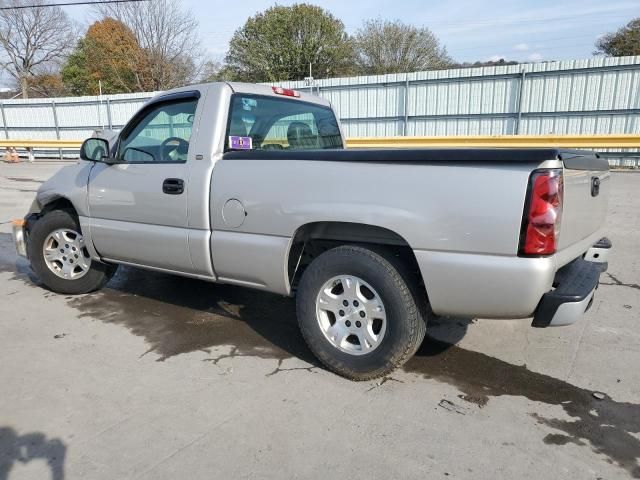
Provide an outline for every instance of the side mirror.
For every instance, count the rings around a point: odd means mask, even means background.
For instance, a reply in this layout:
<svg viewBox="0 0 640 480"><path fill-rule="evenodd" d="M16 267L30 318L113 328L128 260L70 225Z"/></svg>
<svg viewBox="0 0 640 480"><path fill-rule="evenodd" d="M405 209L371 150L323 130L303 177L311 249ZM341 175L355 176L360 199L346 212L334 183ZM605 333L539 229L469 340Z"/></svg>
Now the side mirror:
<svg viewBox="0 0 640 480"><path fill-rule="evenodd" d="M80 151L80 158L84 160L91 161L109 163L114 163L109 161L109 144L107 140L100 138L89 138L83 142Z"/></svg>

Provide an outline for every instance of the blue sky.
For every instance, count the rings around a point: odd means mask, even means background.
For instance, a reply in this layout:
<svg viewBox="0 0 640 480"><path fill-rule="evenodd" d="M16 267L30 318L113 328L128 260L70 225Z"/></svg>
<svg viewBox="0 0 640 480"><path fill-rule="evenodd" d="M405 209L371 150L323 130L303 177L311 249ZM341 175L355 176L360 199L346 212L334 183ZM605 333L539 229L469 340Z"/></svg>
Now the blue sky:
<svg viewBox="0 0 640 480"><path fill-rule="evenodd" d="M470 61L502 58L524 61L587 58L591 56L594 43L600 35L618 28L640 14L640 0L497 0L487 1L465 0L373 0L358 1L337 0L319 0L314 3L325 8L341 19L350 33L354 33L366 18L398 19L411 24L429 27L439 37L455 60ZM192 9L200 21L200 31L203 44L213 57L222 58L232 33L243 24L246 18L277 3L272 1L250 0L229 1L209 0L183 0L185 7ZM88 24L92 18L89 7L63 7L76 19ZM286 5L298 2L281 0L277 4Z"/></svg>

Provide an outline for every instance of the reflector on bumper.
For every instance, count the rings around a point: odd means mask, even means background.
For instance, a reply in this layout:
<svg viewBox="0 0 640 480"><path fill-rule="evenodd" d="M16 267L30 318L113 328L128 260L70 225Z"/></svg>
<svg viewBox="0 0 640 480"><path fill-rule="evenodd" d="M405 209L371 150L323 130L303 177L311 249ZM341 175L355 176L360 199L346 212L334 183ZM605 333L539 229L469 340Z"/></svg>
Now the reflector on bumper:
<svg viewBox="0 0 640 480"><path fill-rule="evenodd" d="M26 258L27 256L26 242L24 228L26 222L24 219L12 220L14 244L15 243L17 254L21 256Z"/></svg>

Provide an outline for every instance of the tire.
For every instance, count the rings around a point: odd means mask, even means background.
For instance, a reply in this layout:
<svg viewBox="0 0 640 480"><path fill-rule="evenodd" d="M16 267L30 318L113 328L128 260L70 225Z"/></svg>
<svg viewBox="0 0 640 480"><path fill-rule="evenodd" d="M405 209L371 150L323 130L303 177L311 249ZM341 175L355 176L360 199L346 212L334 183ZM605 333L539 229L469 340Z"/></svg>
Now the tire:
<svg viewBox="0 0 640 480"><path fill-rule="evenodd" d="M67 210L52 210L41 217L34 223L29 233L28 246L28 254L33 270L46 287L55 292L63 294L83 294L97 290L104 286L116 272L117 266L103 263L95 260L91 260L85 247L80 247L83 243L79 221L73 213ZM67 247L60 260L48 261L45 257L45 241L48 251L55 250L56 255L60 246L60 253ZM79 238L63 237L60 245L52 237L57 232L71 232L79 234ZM74 262L66 256L75 257L75 265L66 265L75 269L68 273L68 278L64 278L62 258L67 262ZM65 244L65 238L69 238L69 243ZM87 268L80 268L80 263ZM57 245L54 249L51 245ZM80 243L70 243L76 241Z"/></svg>
<svg viewBox="0 0 640 480"><path fill-rule="evenodd" d="M427 304L426 295L417 288L418 282L412 277L407 268L391 255L377 253L364 247L347 245L331 249L318 256L305 270L300 281L297 296L297 316L302 335L315 356L330 370L349 379L361 381L373 379L387 374L406 363L415 353L425 337ZM348 305L336 313L332 313L336 305ZM347 318L362 324L355 326L353 322L347 327ZM367 306L356 300L365 298ZM358 322L360 316L369 323ZM372 319L378 314L385 319ZM355 291L356 301L350 299ZM340 341L345 334L346 328L348 336Z"/></svg>

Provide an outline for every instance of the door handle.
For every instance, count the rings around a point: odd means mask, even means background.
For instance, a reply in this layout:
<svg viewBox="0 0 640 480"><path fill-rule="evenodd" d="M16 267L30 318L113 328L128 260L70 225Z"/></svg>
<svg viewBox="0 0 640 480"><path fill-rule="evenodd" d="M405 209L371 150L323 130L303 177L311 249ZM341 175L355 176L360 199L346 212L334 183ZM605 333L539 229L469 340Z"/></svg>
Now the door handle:
<svg viewBox="0 0 640 480"><path fill-rule="evenodd" d="M164 180L162 188L165 194L176 195L182 194L184 191L184 180L176 178L168 178Z"/></svg>

